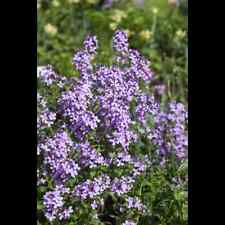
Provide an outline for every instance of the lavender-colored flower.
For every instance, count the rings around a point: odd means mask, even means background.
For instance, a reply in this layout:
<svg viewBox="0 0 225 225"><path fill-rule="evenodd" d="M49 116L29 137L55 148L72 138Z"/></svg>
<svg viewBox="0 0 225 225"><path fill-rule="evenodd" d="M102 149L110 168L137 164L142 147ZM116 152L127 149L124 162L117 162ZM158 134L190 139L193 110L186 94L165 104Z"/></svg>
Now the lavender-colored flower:
<svg viewBox="0 0 225 225"><path fill-rule="evenodd" d="M102 7L105 8L103 9L109 8L114 4L112 3L116 0L105 0Z"/></svg>
<svg viewBox="0 0 225 225"><path fill-rule="evenodd" d="M162 95L165 93L165 87L166 89L165 85L156 85L155 88L157 94L161 96Z"/></svg>
<svg viewBox="0 0 225 225"><path fill-rule="evenodd" d="M130 69L137 79L142 79L146 82L152 81L151 80L153 76L153 73L150 68L150 62L142 56L141 55L137 50L131 49L129 51L129 58L131 62L131 67Z"/></svg>
<svg viewBox="0 0 225 225"><path fill-rule="evenodd" d="M144 212L146 207L144 205L138 197L128 197L127 200L127 207L130 209L136 209L141 212Z"/></svg>
<svg viewBox="0 0 225 225"><path fill-rule="evenodd" d="M38 75L37 75L40 80L45 84L48 86L52 85L54 81L55 82L56 81L58 76L51 65L46 65L48 66L41 67L38 71Z"/></svg>
<svg viewBox="0 0 225 225"><path fill-rule="evenodd" d="M97 83L100 90L101 94L98 99L100 108L98 112L98 116L101 122L101 129L104 129L106 133L106 136L109 140L114 146L118 144L122 145L123 149L127 149L130 143L135 140L136 136L130 129L131 118L130 117L129 106L130 98L127 94L128 87L123 77L124 73L117 68L109 68L101 67L96 71L97 77Z"/></svg>
<svg viewBox="0 0 225 225"><path fill-rule="evenodd" d="M88 53L89 54L94 56L96 53L98 46L98 42L96 36L87 36L87 38L85 40L83 46L84 44L84 48Z"/></svg>
<svg viewBox="0 0 225 225"><path fill-rule="evenodd" d="M155 118L155 127L149 130L149 134L148 135L153 144L158 147L158 151L160 155L164 156L168 154L175 153L178 159L182 159L187 157L187 145L188 147L187 133L185 129L186 118L187 114L184 106L180 103L170 102L168 112L160 112Z"/></svg>
<svg viewBox="0 0 225 225"><path fill-rule="evenodd" d="M46 192L43 198L43 202L45 209L45 216L49 219L47 220L52 221L58 217L58 211L63 207L64 201L63 203L63 198L60 193L59 191L49 191L51 192Z"/></svg>
<svg viewBox="0 0 225 225"><path fill-rule="evenodd" d="M135 158L134 157L132 164L133 164L132 175L134 178L140 175L145 171L146 167L146 166L145 162L139 159Z"/></svg>
<svg viewBox="0 0 225 225"><path fill-rule="evenodd" d="M129 220L127 220L121 225L137 225L137 223L133 221Z"/></svg>
<svg viewBox="0 0 225 225"><path fill-rule="evenodd" d="M96 177L93 181L89 180L87 180L84 182L75 186L74 193L75 196L80 198L83 200L90 198L91 199L101 194L107 189L110 187L110 177L104 174L103 175Z"/></svg>
<svg viewBox="0 0 225 225"><path fill-rule="evenodd" d="M86 51L83 50L79 51L74 55L73 60L72 62L75 68L76 69L81 73L87 73L87 72L92 70L91 59L91 55Z"/></svg>
<svg viewBox="0 0 225 225"><path fill-rule="evenodd" d="M128 152L122 151L118 153L114 161L115 165L119 167L119 166L123 166L128 163L131 163L132 162L132 158L130 154Z"/></svg>
<svg viewBox="0 0 225 225"><path fill-rule="evenodd" d="M98 207L97 201L95 199L91 204L91 208L93 209L97 209Z"/></svg>
<svg viewBox="0 0 225 225"><path fill-rule="evenodd" d="M44 163L50 171L52 176L57 183L65 182L66 181L70 178L75 177L80 169L80 167L73 161L75 160L70 159L69 154L71 152L73 145L73 143L69 137L66 132L60 131L59 132L55 134L52 138L49 138L38 144L39 152L43 154L44 158L43 164Z"/></svg>
<svg viewBox="0 0 225 225"><path fill-rule="evenodd" d="M133 187L133 185L135 181L132 177L127 176L127 177L124 176L119 178L116 177L112 182L112 186L111 188L112 192L116 193L119 197L120 196L129 192Z"/></svg>
<svg viewBox="0 0 225 225"><path fill-rule="evenodd" d="M113 37L113 41L112 45L114 50L119 53L123 55L123 54L127 54L128 52L128 38L127 34L123 31L121 30L117 30L114 35Z"/></svg>
<svg viewBox="0 0 225 225"><path fill-rule="evenodd" d="M77 163L76 163L72 160L68 159L68 160L61 162L57 163L55 168L53 170L53 178L57 181L61 182L74 177L78 175L78 170L79 172L80 168Z"/></svg>
<svg viewBox="0 0 225 225"><path fill-rule="evenodd" d="M160 110L159 105L155 100L153 96L148 95L141 93L140 93L138 97L137 98L137 103L136 112L137 118L141 123L146 124L146 115L148 114L155 118L155 116L159 114Z"/></svg>
<svg viewBox="0 0 225 225"><path fill-rule="evenodd" d="M76 148L77 148L80 154L79 158L79 162L82 168L83 167L87 167L94 168L100 165L107 165L107 163L103 156L99 153L93 148L92 148L88 142L84 142L86 143L77 144Z"/></svg>
<svg viewBox="0 0 225 225"><path fill-rule="evenodd" d="M39 130L42 129L49 127L51 127L54 123L54 122L56 119L56 113L54 113L49 111L48 108L45 108L40 114L37 118L37 127Z"/></svg>
<svg viewBox="0 0 225 225"><path fill-rule="evenodd" d="M37 118L37 133L39 134L41 130L51 127L54 123L56 119L56 113L52 112L48 109L46 100L38 93L37 96L37 105L38 109Z"/></svg>
<svg viewBox="0 0 225 225"><path fill-rule="evenodd" d="M67 207L69 208L63 208L63 210L62 211L58 213L59 220L65 220L69 218L70 218L70 217L73 212L72 206Z"/></svg>
<svg viewBox="0 0 225 225"><path fill-rule="evenodd" d="M64 118L68 119L69 122L68 127L73 131L75 135L78 139L82 139L88 132L97 127L98 119L93 112L89 111L88 108L92 94L90 90L90 85L86 83L81 82L71 88L72 89L63 93L62 94L58 102L59 106L59 110L61 114L62 114Z"/></svg>

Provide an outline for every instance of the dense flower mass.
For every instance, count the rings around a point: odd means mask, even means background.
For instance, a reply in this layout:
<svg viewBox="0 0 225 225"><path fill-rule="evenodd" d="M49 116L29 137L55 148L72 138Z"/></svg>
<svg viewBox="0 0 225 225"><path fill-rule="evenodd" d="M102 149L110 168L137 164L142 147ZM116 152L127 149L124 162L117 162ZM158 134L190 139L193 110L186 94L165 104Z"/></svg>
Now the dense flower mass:
<svg viewBox="0 0 225 225"><path fill-rule="evenodd" d="M56 187L56 190L47 192L46 193L43 198L43 202L45 209L45 216L49 219L47 220L52 221L57 218L60 220L63 220L68 219L71 215L73 211L72 207L71 206L67 207L64 207L63 194L68 193L68 189L59 187Z"/></svg>
<svg viewBox="0 0 225 225"><path fill-rule="evenodd" d="M108 166L107 165L107 160L99 153L93 148L91 147L89 143L86 142L86 143L77 144L77 148L79 149L80 154L79 158L79 162L82 167L87 167L94 168L100 165Z"/></svg>
<svg viewBox="0 0 225 225"><path fill-rule="evenodd" d="M77 209L74 202L88 204L90 209L95 210L104 207L110 194L117 199L125 199L123 207L141 215L146 212L146 208L139 198L134 195L137 181L139 177L144 177L151 165L151 157L150 152L139 148L139 152L135 152L135 146L145 138L158 160L153 162L161 165L170 155L175 156L178 162L187 158L187 111L181 103L171 102L168 106L163 108L152 95L142 89L140 83L144 81L148 84L152 80L153 74L150 68L150 63L136 50L129 48L127 33L120 30L115 32L112 42L112 46L116 53L117 57L114 65L110 66L100 65L93 65L92 61L97 53L98 43L96 36L89 36L85 39L83 48L76 52L73 58L74 68L81 74L78 79L67 78L56 74L51 66L42 67L38 71L38 78L45 88L55 84L59 89L59 96L56 102L55 111L50 110L48 101L39 92L37 97L38 109L37 127L38 139L38 186L43 186L47 183L51 184L48 190L42 193L42 197L45 217L50 221L58 220L63 221L69 220L71 216ZM124 219L123 225L136 225L130 218Z"/></svg>
<svg viewBox="0 0 225 225"><path fill-rule="evenodd" d="M77 185L75 188L74 195L82 199L83 200L88 198L92 198L91 199L98 195L99 195L104 192L104 191L110 187L110 177L106 175L101 175L101 176L94 178L94 180L93 181L89 180Z"/></svg>

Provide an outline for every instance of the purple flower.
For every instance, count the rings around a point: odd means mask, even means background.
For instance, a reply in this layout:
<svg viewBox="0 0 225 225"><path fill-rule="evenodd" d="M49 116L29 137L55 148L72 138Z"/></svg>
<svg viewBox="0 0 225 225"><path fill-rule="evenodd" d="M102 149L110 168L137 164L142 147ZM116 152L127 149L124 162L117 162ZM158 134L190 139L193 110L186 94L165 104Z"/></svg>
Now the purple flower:
<svg viewBox="0 0 225 225"><path fill-rule="evenodd" d="M56 81L58 77L55 71L54 71L52 66L51 65L47 65L47 66L42 67L38 70L38 74L37 75L40 80L45 84L48 86L52 85L54 81L55 82Z"/></svg>
<svg viewBox="0 0 225 225"><path fill-rule="evenodd" d="M127 163L131 163L132 161L131 155L127 152L123 151L121 152L119 152L116 157L115 162L114 162L116 166L123 166Z"/></svg>
<svg viewBox="0 0 225 225"><path fill-rule="evenodd" d="M129 220L127 220L121 225L137 225L137 223L133 221Z"/></svg>
<svg viewBox="0 0 225 225"><path fill-rule="evenodd" d="M156 85L155 88L157 94L161 96L162 95L165 93L165 87L166 89L165 85Z"/></svg>
<svg viewBox="0 0 225 225"><path fill-rule="evenodd" d="M123 31L121 30L117 30L114 35L113 37L113 41L112 45L114 50L119 53L123 55L123 54L127 54L128 52L128 38L127 34Z"/></svg>
<svg viewBox="0 0 225 225"><path fill-rule="evenodd" d="M39 168L37 172L38 186L45 185L50 181L54 189L45 193L43 198L44 212L49 221L58 220L66 220L70 218L74 210L68 203L78 200L84 201L93 209L97 209L104 201L105 193L112 192L118 197L124 199L126 203L122 206L124 210L130 209L133 213L146 214L146 208L139 198L134 196L136 189L135 183L139 176L146 177L149 168L157 163L163 167L170 159L170 155L177 157L177 163L181 163L187 156L188 141L187 137L188 115L185 107L182 103L170 102L167 106L163 107L157 102L153 95L145 93L140 83L144 81L148 84L152 79L153 73L150 68L150 62L146 59L136 50L129 48L127 34L119 29L114 35L112 45L119 60L116 66L93 66L92 61L97 52L98 44L96 36L88 36L83 43L83 48L76 52L73 58L73 64L80 74L79 78L68 78L56 74L51 66L39 68L38 75L41 85L49 86L55 84L59 93L55 112L48 105L47 100L38 93L37 98L37 110L38 114L37 121L38 144L37 148ZM150 158L147 151L144 156L141 150L137 152L141 155L135 154L135 143L148 137L150 148L157 154ZM127 219L122 225L136 225L134 221ZM118 170L123 173L119 176L113 176ZM129 166L129 171L117 167ZM100 146L101 151L94 146ZM74 185L72 191L70 185Z"/></svg>
<svg viewBox="0 0 225 225"><path fill-rule="evenodd" d="M110 177L104 174L103 175L96 177L93 181L89 180L86 180L86 181L75 186L74 193L75 196L80 198L83 200L90 198L91 199L101 194L107 189L110 187Z"/></svg>
<svg viewBox="0 0 225 225"><path fill-rule="evenodd" d="M92 95L89 84L80 82L82 83L79 83L73 87L69 91L63 92L58 102L59 106L59 111L62 115L64 118L68 119L69 122L68 127L73 131L75 135L78 139L83 139L86 134L97 127L98 119L93 112L89 111L88 109Z"/></svg>
<svg viewBox="0 0 225 225"><path fill-rule="evenodd" d="M130 209L136 209L141 212L144 212L146 207L144 205L140 200L138 197L128 197L127 200L127 207Z"/></svg>
<svg viewBox="0 0 225 225"><path fill-rule="evenodd" d="M95 199L91 204L91 208L93 209L97 209L98 207L98 205Z"/></svg>
<svg viewBox="0 0 225 225"><path fill-rule="evenodd" d="M91 60L91 55L87 52L82 50L80 51L79 51L74 55L73 60L73 64L76 69L81 73L86 73L92 69Z"/></svg>
<svg viewBox="0 0 225 225"><path fill-rule="evenodd" d="M82 167L87 167L94 168L98 166L103 165L107 166L107 163L103 156L99 153L93 148L92 148L88 142L86 142L84 143L78 144L76 147L78 150L80 154L79 158L79 162Z"/></svg>
<svg viewBox="0 0 225 225"><path fill-rule="evenodd" d="M126 177L125 176L118 178L116 177L112 182L112 186L111 188L112 192L116 193L119 197L120 196L129 192L133 187L133 185L135 181L132 177Z"/></svg>
<svg viewBox="0 0 225 225"><path fill-rule="evenodd" d="M38 93L37 96L37 108L38 106L37 115L37 133L40 134L40 133L43 129L51 127L54 123L56 119L56 113L52 112L48 109L46 100Z"/></svg>
<svg viewBox="0 0 225 225"><path fill-rule="evenodd" d="M63 198L60 193L59 191L49 191L51 192L46 192L43 198L43 202L45 209L45 216L49 219L47 220L52 221L58 217L58 211L63 207L64 201L63 203Z"/></svg>
<svg viewBox="0 0 225 225"><path fill-rule="evenodd" d="M84 49L89 53L87 54L94 55L95 55L98 47L98 42L96 36L87 36L87 37L84 42Z"/></svg>

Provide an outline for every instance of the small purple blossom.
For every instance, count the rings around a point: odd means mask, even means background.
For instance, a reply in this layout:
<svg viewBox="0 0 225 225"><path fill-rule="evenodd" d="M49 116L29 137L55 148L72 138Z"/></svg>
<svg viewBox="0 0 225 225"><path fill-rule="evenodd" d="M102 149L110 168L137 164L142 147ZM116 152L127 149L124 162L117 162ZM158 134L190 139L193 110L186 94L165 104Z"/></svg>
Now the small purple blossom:
<svg viewBox="0 0 225 225"><path fill-rule="evenodd" d="M127 54L128 52L128 38L127 34L123 31L121 30L117 30L114 35L113 38L113 43L112 45L114 50L117 52L121 54Z"/></svg>
<svg viewBox="0 0 225 225"><path fill-rule="evenodd" d="M97 51L98 46L98 42L96 36L87 36L87 37L84 42L84 49L89 53L87 54L94 55L95 55Z"/></svg>
<svg viewBox="0 0 225 225"><path fill-rule="evenodd" d="M128 197L127 200L127 207L130 209L136 209L141 212L144 212L146 207L144 205L138 197Z"/></svg>
<svg viewBox="0 0 225 225"><path fill-rule="evenodd" d="M119 178L116 177L112 182L112 189L111 187L112 192L116 193L119 197L120 196L129 192L133 187L133 185L135 181L132 177L127 176L127 177L124 176Z"/></svg>
<svg viewBox="0 0 225 225"><path fill-rule="evenodd" d="M51 192L46 192L43 198L43 202L45 209L45 216L49 219L47 220L52 221L58 217L58 213L61 209L62 208L64 203L63 198L60 193L59 191L49 191Z"/></svg>
<svg viewBox="0 0 225 225"><path fill-rule="evenodd" d="M75 196L80 198L83 200L90 198L91 199L101 194L107 189L110 187L110 180L109 176L103 174L103 175L96 177L93 181L89 180L87 180L84 182L75 186L74 194Z"/></svg>
<svg viewBox="0 0 225 225"><path fill-rule="evenodd" d="M40 80L45 84L48 86L52 85L54 81L55 82L57 80L58 76L51 65L47 65L47 66L42 67L38 70L38 74L37 75Z"/></svg>
<svg viewBox="0 0 225 225"><path fill-rule="evenodd" d="M76 146L80 154L79 158L79 162L82 168L83 167L87 167L94 168L101 165L107 166L107 163L103 156L99 153L93 148L92 148L88 142L79 144Z"/></svg>
<svg viewBox="0 0 225 225"><path fill-rule="evenodd" d="M163 85L156 85L155 87L156 93L160 96L164 94L165 92L166 86L162 84Z"/></svg>
<svg viewBox="0 0 225 225"><path fill-rule="evenodd" d="M137 225L137 223L133 221L129 220L127 220L121 225Z"/></svg>

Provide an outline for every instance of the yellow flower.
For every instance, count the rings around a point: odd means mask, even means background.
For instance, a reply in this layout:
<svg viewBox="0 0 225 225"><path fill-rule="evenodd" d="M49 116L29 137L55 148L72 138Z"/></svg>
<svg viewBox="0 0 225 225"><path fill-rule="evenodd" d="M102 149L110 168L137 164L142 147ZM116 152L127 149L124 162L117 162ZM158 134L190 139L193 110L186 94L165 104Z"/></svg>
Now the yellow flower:
<svg viewBox="0 0 225 225"><path fill-rule="evenodd" d="M177 29L176 36L177 38L182 39L186 36L186 32L179 29L178 31Z"/></svg>
<svg viewBox="0 0 225 225"><path fill-rule="evenodd" d="M121 10L115 9L113 12L113 13L110 18L115 22L118 23L120 23L122 19L127 17L126 13L125 12Z"/></svg>
<svg viewBox="0 0 225 225"><path fill-rule="evenodd" d="M141 39L145 41L146 40L150 39L152 36L152 32L151 32L148 30L144 30L140 32L139 35Z"/></svg>
<svg viewBox="0 0 225 225"><path fill-rule="evenodd" d="M59 7L60 6L60 2L57 0L53 0L52 5L55 7Z"/></svg>
<svg viewBox="0 0 225 225"><path fill-rule="evenodd" d="M41 5L41 4L40 0L37 0L37 9L40 9Z"/></svg>
<svg viewBox="0 0 225 225"><path fill-rule="evenodd" d="M111 29L112 30L116 30L116 29L118 25L117 23L110 23L109 26Z"/></svg>
<svg viewBox="0 0 225 225"><path fill-rule="evenodd" d="M97 3L97 0L85 0L88 2L86 3L93 4Z"/></svg>
<svg viewBox="0 0 225 225"><path fill-rule="evenodd" d="M68 0L68 2L72 4L73 3L79 3L81 1L79 0Z"/></svg>
<svg viewBox="0 0 225 225"><path fill-rule="evenodd" d="M159 11L157 7L154 7L152 10L153 14L158 14Z"/></svg>
<svg viewBox="0 0 225 225"><path fill-rule="evenodd" d="M45 24L44 30L45 28L45 32L51 35L55 35L57 32L57 27L56 27L53 25L49 23L46 25Z"/></svg>

